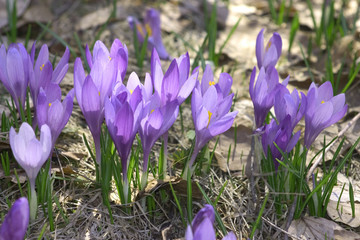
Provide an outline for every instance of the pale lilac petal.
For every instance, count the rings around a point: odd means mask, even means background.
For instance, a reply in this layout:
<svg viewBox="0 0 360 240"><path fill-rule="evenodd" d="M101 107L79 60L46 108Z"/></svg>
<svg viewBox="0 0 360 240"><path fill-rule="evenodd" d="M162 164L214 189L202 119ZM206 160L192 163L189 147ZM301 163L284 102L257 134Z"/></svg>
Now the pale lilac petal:
<svg viewBox="0 0 360 240"><path fill-rule="evenodd" d="M201 94L204 95L207 90L214 80L213 72L210 65L208 63L205 68L201 83Z"/></svg>
<svg viewBox="0 0 360 240"><path fill-rule="evenodd" d="M68 70L68 63L70 55L70 52L68 48L66 47L65 51L62 57L56 67L53 73L51 82L53 82L59 84L65 76Z"/></svg>
<svg viewBox="0 0 360 240"><path fill-rule="evenodd" d="M189 96L193 90L197 81L198 76L198 72L196 72L190 76L182 86L178 94L178 100L179 104L182 104ZM181 75L181 72L180 73Z"/></svg>

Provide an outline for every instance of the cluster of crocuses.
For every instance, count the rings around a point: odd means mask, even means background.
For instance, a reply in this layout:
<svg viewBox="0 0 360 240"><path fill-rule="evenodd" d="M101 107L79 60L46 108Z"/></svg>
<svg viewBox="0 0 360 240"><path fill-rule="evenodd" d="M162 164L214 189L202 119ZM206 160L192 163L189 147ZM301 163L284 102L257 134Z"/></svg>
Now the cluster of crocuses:
<svg viewBox="0 0 360 240"><path fill-rule="evenodd" d="M140 81L136 73L132 71L125 86L123 82L127 66L127 48L119 40L115 40L109 52L101 41L95 43L92 56L87 47L87 59L91 69L90 74L86 76L80 57L76 59L74 69L74 81L76 96L94 139L96 148L97 162L101 162L100 145L100 131L104 119L120 157L122 165L123 183L127 186L127 170L129 162L129 156L135 136L139 133L143 151L143 170L142 187L146 184L149 157L152 148L157 140L163 136L166 143L168 131L175 121L179 112L179 107L192 92L192 110L196 134L194 153L189 164L191 168L199 151L212 137L230 129L237 112L229 112L232 102L233 94L229 94L232 83L231 77L225 73L221 74L218 84L214 82L211 66L206 67L201 83L198 82L198 67L190 75L190 62L189 55L185 54L172 61L164 74L162 69L159 55L154 47L151 57L151 74L147 73L143 85Z"/></svg>
<svg viewBox="0 0 360 240"><path fill-rule="evenodd" d="M308 150L316 138L323 130L340 120L345 114L347 110L347 106L345 103L345 95L341 94L334 96L332 86L330 82L326 82L318 87L313 82L308 91L307 96L301 92L301 100L298 91L295 88L291 94L286 87L289 80L289 76L281 83L279 83L279 76L275 66L281 54L282 46L282 41L279 33L274 33L264 48L264 29L262 29L258 35L256 43L256 54L259 71L255 84L256 70L256 66L252 71L249 90L254 107L255 123L256 132L261 136L261 142L265 156L268 156L268 149L270 149L276 170L280 163L275 159L282 160L282 155L279 149L284 153L288 153L292 150L299 140L300 136L300 131L293 134L293 131L297 123L305 116L305 126L304 145ZM276 118L272 119L269 124L264 123L269 112L273 106Z"/></svg>
<svg viewBox="0 0 360 240"><path fill-rule="evenodd" d="M69 51L67 48L63 56L54 70L52 64L49 59L49 53L47 45L43 45L35 62L35 43L33 44L30 55L22 44L20 43L10 45L7 51L3 44L0 49L0 80L11 95L22 119L28 87L30 88L31 97L34 105L34 110L33 128L25 122L21 126L18 135L12 127L9 135L10 143L14 157L26 172L30 183L31 195L30 201L31 219L35 218L37 206L37 198L35 190L35 181L38 173L43 164L49 157L59 135L66 124L71 114L73 106L73 89L69 92L65 99L61 103L61 90L59 85L67 72L68 68ZM41 131L40 142L36 139L34 130L38 127Z"/></svg>

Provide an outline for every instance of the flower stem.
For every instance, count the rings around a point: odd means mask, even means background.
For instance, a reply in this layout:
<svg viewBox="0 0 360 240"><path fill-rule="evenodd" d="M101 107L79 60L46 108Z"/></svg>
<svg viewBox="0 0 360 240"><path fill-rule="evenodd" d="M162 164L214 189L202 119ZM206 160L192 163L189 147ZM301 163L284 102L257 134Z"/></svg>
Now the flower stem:
<svg viewBox="0 0 360 240"><path fill-rule="evenodd" d="M37 209L37 194L35 190L35 179L29 179L30 185L30 217L31 221L34 221L36 217Z"/></svg>

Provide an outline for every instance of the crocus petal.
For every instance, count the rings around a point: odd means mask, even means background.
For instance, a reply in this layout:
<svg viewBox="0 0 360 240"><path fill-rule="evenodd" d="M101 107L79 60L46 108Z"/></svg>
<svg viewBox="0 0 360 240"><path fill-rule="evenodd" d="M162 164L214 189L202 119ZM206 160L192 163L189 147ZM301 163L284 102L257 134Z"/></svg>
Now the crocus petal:
<svg viewBox="0 0 360 240"><path fill-rule="evenodd" d="M209 131L212 136L215 136L220 134L226 131L231 127L236 116L238 112L236 111L226 114L223 118L222 118L210 125L209 126Z"/></svg>
<svg viewBox="0 0 360 240"><path fill-rule="evenodd" d="M90 75L86 77L83 87L82 91L86 93L82 95L82 102L84 111L99 111L100 109L100 94L93 81Z"/></svg>
<svg viewBox="0 0 360 240"><path fill-rule="evenodd" d="M203 96L203 105L208 111L213 112L217 106L217 92L215 86L210 86L207 90Z"/></svg>
<svg viewBox="0 0 360 240"><path fill-rule="evenodd" d="M230 92L233 81L231 76L227 73L221 73L219 79L219 83L218 83L222 91L223 97L227 96Z"/></svg>
<svg viewBox="0 0 360 240"><path fill-rule="evenodd" d="M29 204L27 198L23 197L22 197L15 201L15 202L10 210L6 216L0 228L0 239L9 240L19 240L24 239L27 229L29 221L29 214L30 216L29 208Z"/></svg>
<svg viewBox="0 0 360 240"><path fill-rule="evenodd" d="M162 83L164 76L163 72L161 68L160 60L158 59L158 55L156 50L154 49L152 53L151 62L151 71L152 83L155 90L161 96L162 87Z"/></svg>
<svg viewBox="0 0 360 240"><path fill-rule="evenodd" d="M182 104L189 96L193 90L197 81L198 76L198 72L196 72L190 76L182 86L178 94L178 100L179 104ZM181 72L180 73L181 75Z"/></svg>
<svg viewBox="0 0 360 240"><path fill-rule="evenodd" d="M211 83L211 86L214 79L213 72L210 65L208 63L205 68L201 83L201 92L203 96L209 87Z"/></svg>
<svg viewBox="0 0 360 240"><path fill-rule="evenodd" d="M85 79L85 72L83 67L82 62L80 58L76 58L74 65L74 87L77 100L81 109L82 109L82 87L84 83Z"/></svg>
<svg viewBox="0 0 360 240"><path fill-rule="evenodd" d="M216 239L215 235L216 237L215 231L213 227L213 223L207 218L205 218L194 233L194 239L199 240L214 240Z"/></svg>
<svg viewBox="0 0 360 240"><path fill-rule="evenodd" d="M186 54L182 55L177 59L176 59L179 69L179 82L180 86L183 86L185 82L188 78L190 70L190 60L188 52Z"/></svg>
<svg viewBox="0 0 360 240"><path fill-rule="evenodd" d="M331 84L330 81L328 81L324 83L317 89L318 93L318 97L317 95L318 102L317 100L316 104L320 104L322 102L320 101L325 101L325 102L329 100L333 97L333 89Z"/></svg>
<svg viewBox="0 0 360 240"><path fill-rule="evenodd" d="M167 71L164 76L162 87L162 93L164 97L161 98L167 102L171 101L175 99L176 99L177 96L179 91L179 70L175 58L170 65Z"/></svg>
<svg viewBox="0 0 360 240"><path fill-rule="evenodd" d="M48 116L47 111L48 107L48 103L45 91L41 88L39 93L37 101L36 114L38 125L41 126L47 122Z"/></svg>
<svg viewBox="0 0 360 240"><path fill-rule="evenodd" d="M91 70L93 63L92 55L88 46L88 44L86 44L85 53L87 62Z"/></svg>
<svg viewBox="0 0 360 240"><path fill-rule="evenodd" d="M260 70L263 65L263 63L262 63L264 56L264 38L263 34L264 30L263 28L259 33L256 40L256 54L258 66L258 67Z"/></svg>
<svg viewBox="0 0 360 240"><path fill-rule="evenodd" d="M21 56L19 52L18 52L16 48L9 48L7 55L7 59L6 66L7 64L8 82L9 84L13 90L15 94L15 96L13 96L15 102L18 102L18 98L20 98L20 103L21 101L22 106L24 106L26 91L27 86L28 82L27 83L28 79L25 79L25 75L23 70L24 68Z"/></svg>
<svg viewBox="0 0 360 240"><path fill-rule="evenodd" d="M53 73L51 82L53 82L58 84L62 83L61 82L68 70L68 63L70 55L70 52L68 48L66 47L65 51L62 58L60 60L55 69Z"/></svg>

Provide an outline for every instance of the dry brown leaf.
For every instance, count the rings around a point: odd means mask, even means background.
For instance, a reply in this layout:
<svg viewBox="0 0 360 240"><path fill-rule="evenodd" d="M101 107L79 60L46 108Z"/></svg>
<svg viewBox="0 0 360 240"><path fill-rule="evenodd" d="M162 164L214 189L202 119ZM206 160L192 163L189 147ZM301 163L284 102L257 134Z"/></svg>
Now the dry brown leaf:
<svg viewBox="0 0 360 240"><path fill-rule="evenodd" d="M336 223L332 221L328 220L324 218L317 218L308 216L297 220L293 220L291 224L289 229L289 233L302 239L315 240L329 239L344 240L351 240L360 239L360 235L354 232L348 231L343 228Z"/></svg>
<svg viewBox="0 0 360 240"><path fill-rule="evenodd" d="M215 152L215 156L217 160L219 166L221 170L226 171L228 169L231 171L240 171L244 169L247 161L247 159L251 150L251 139L252 129L239 124L236 129L236 145L234 140L235 134L235 128L233 127L223 134L219 135L219 141ZM213 148L215 144L216 140L212 140L209 144L209 148ZM231 144L231 150L229 159L228 163L228 151Z"/></svg>
<svg viewBox="0 0 360 240"><path fill-rule="evenodd" d="M327 207L327 213L331 219L337 222L340 222L350 226L354 228L356 228L360 226L360 220L359 216L360 212L360 204L356 203L355 204L355 217L352 216L352 211L351 207L350 202L345 202L347 203L340 202L337 210L337 201L330 200Z"/></svg>

